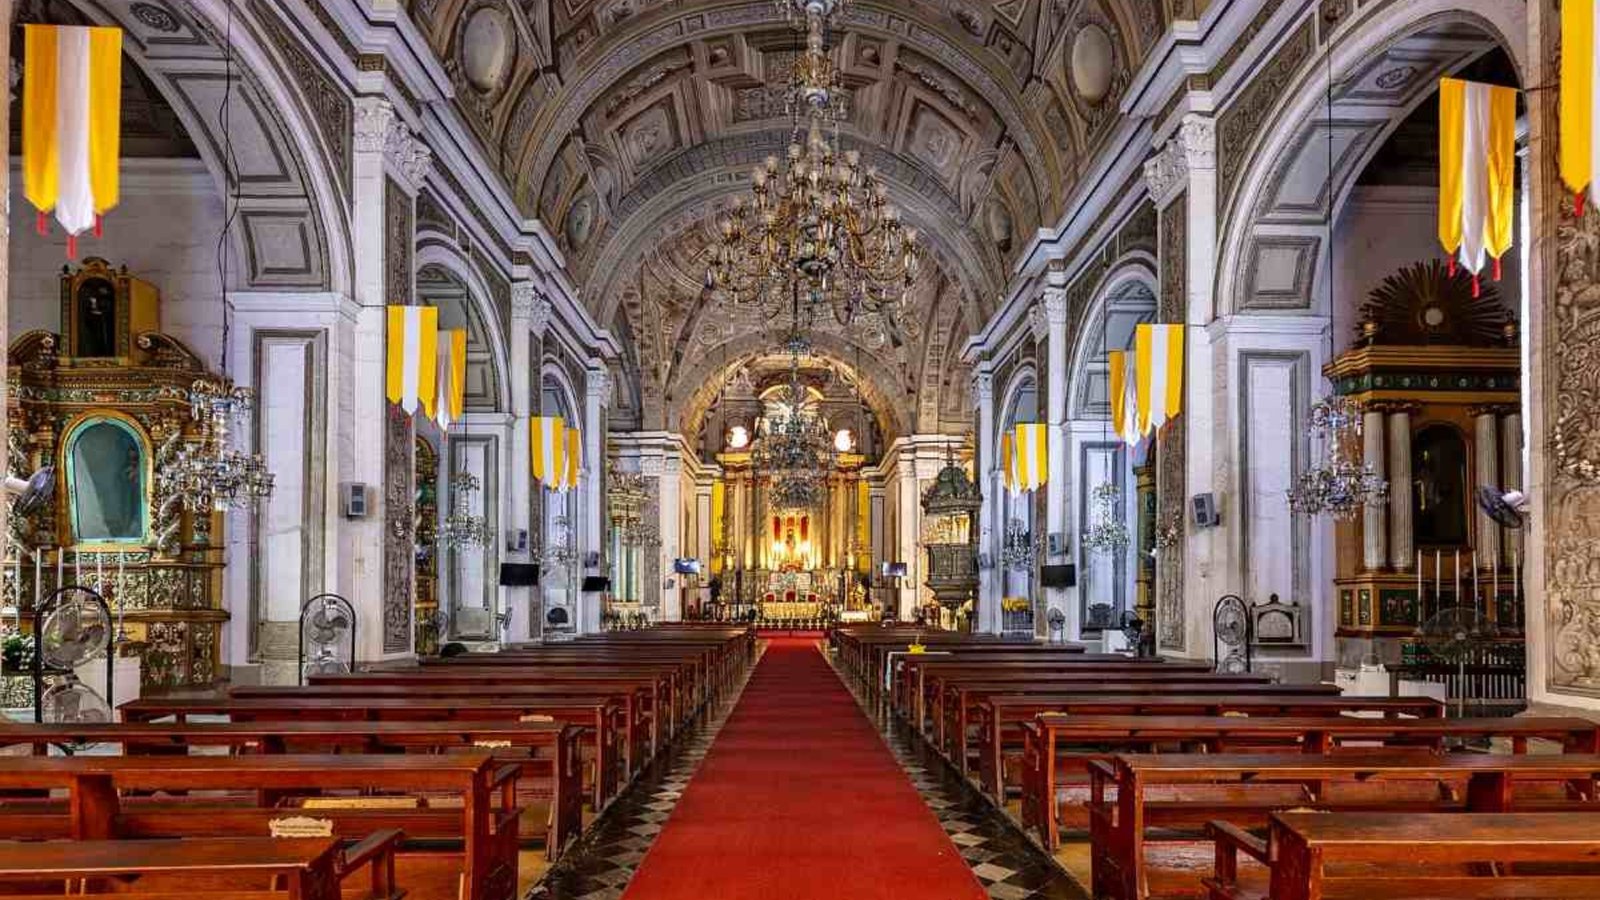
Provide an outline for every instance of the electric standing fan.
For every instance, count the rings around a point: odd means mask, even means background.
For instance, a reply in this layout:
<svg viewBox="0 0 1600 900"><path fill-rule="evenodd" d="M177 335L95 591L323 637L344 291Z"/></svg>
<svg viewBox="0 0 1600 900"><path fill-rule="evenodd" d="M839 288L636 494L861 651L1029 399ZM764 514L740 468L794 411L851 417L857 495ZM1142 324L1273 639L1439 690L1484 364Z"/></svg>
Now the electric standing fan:
<svg viewBox="0 0 1600 900"><path fill-rule="evenodd" d="M1527 514L1528 498L1523 492L1516 490L1503 491L1489 486L1480 486L1475 493L1475 499L1479 508L1499 525L1512 529L1521 529L1525 523L1525 518Z"/></svg>
<svg viewBox="0 0 1600 900"><path fill-rule="evenodd" d="M112 621L108 605L96 591L77 586L58 588L34 612L34 654L33 665L35 721L57 723L94 723L111 721L111 710L107 699L78 678L77 668L102 656L106 661L106 693L112 693L114 663Z"/></svg>
<svg viewBox="0 0 1600 900"><path fill-rule="evenodd" d="M1464 716L1465 692L1465 666L1478 656L1479 649L1492 641L1493 635L1487 620L1477 609L1465 606L1453 606L1436 611L1422 626L1420 637L1423 646L1431 658L1456 665L1458 674L1457 699L1458 716Z"/></svg>
<svg viewBox="0 0 1600 900"><path fill-rule="evenodd" d="M313 597L304 604L300 617L299 664L301 683L313 675L346 674L353 670L355 658L355 628L356 618L352 604L340 595L325 593Z"/></svg>

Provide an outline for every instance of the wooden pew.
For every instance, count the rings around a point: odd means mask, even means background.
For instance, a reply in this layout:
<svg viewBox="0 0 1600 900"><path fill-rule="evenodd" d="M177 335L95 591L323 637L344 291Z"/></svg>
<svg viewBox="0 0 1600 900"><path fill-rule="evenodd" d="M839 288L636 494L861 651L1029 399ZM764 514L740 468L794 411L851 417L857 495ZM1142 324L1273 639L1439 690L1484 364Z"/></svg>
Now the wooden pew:
<svg viewBox="0 0 1600 900"><path fill-rule="evenodd" d="M305 698L301 699L148 697L128 702L119 707L125 721L148 722L170 717L181 723L193 716L225 716L236 722L338 721L395 722L452 721L465 722L538 720L563 722L579 726L582 745L593 754L596 772L587 785L597 812L617 794L621 769L618 739L621 706L604 698L553 697L524 700L490 697L464 698L437 698L424 695L402 698Z"/></svg>
<svg viewBox="0 0 1600 900"><path fill-rule="evenodd" d="M1377 712L1385 715L1444 716L1443 704L1430 698L1340 697L1333 686L1241 685L1228 692L1179 686L1167 691L1158 685L1125 688L1103 685L1077 693L993 694L979 697L969 712L976 726L966 735L964 723L954 723L948 757L965 773L976 755L979 780L986 793L1003 805L1009 787L1020 789L1021 757L1024 750L1023 725L1043 713L1158 715L1226 715L1274 716L1297 715L1319 716ZM1007 783L1006 764L1012 759L1017 777Z"/></svg>
<svg viewBox="0 0 1600 900"><path fill-rule="evenodd" d="M542 842L547 858L554 859L581 834L584 791L577 756L579 727L555 722L291 722L265 723L196 723L0 724L0 748L30 748L34 756L44 756L51 745L75 748L90 745L115 745L126 755L186 755L195 748L226 748L231 754L340 753L404 753L489 752L498 764L518 765L517 798L535 815L524 817L519 836Z"/></svg>
<svg viewBox="0 0 1600 900"><path fill-rule="evenodd" d="M1214 675L1212 667L1204 663L1166 662L1159 659L1138 660L1113 654L1064 654L1049 656L1036 655L1019 659L1008 654L997 657L977 653L976 658L963 655L947 658L925 656L898 660L897 709L904 715L909 711L919 729L925 727L928 711L940 709L942 701L938 691L942 685L965 680L993 681L1011 679L1026 681L1032 676L1055 673L1080 676L1101 672L1147 676L1169 675ZM1268 681L1263 676L1250 676Z"/></svg>
<svg viewBox="0 0 1600 900"><path fill-rule="evenodd" d="M515 803L516 765L498 765L489 753L477 752L441 755L303 755L208 757L146 756L0 757L0 791L66 790L67 799L0 798L0 838L103 840L128 838L268 836L275 825L311 824L327 828L335 838L358 839L373 832L397 827L407 835L396 853L396 869L409 891L420 900L516 900L520 809ZM437 795L455 799L430 806L416 803L415 798ZM347 796L325 796L335 790Z"/></svg>
<svg viewBox="0 0 1600 900"><path fill-rule="evenodd" d="M1196 830L1219 818L1245 829L1264 826L1270 813L1283 810L1385 811L1398 820L1421 812L1600 811L1595 802L1595 780L1600 777L1600 756L1585 754L1542 755L1436 754L1423 748L1312 754L1194 754L1126 755L1090 762L1090 829L1094 896L1125 900L1201 894L1203 887L1190 869L1168 870L1149 858L1151 845L1193 842Z"/></svg>
<svg viewBox="0 0 1600 900"><path fill-rule="evenodd" d="M1450 719L1405 719L1334 716L1317 717L1093 716L1046 714L1026 726L1021 816L1024 827L1037 830L1047 849L1058 847L1061 827L1087 825L1087 807L1081 802L1072 804L1060 795L1067 786L1081 786L1084 801L1087 797L1088 762L1122 753L1191 752L1223 753L1274 750L1281 752L1332 753L1349 745L1422 748L1445 753L1448 742L1506 740L1514 754L1527 753L1530 741L1543 740L1569 753L1592 754L1600 752L1595 722L1569 717Z"/></svg>
<svg viewBox="0 0 1600 900"><path fill-rule="evenodd" d="M494 684L486 681L466 684L438 684L426 679L410 685L316 684L299 687L238 687L228 692L231 699L294 702L307 699L350 701L377 699L407 700L424 696L430 700L473 701L484 697L530 704L544 700L576 698L610 700L621 708L617 739L620 750L620 765L630 778L654 757L656 723L647 713L647 699L642 688L635 684L613 686Z"/></svg>
<svg viewBox="0 0 1600 900"><path fill-rule="evenodd" d="M149 900L181 900L197 896L223 900L396 900L404 894L395 885L393 852L400 835L396 830L374 833L350 846L331 838L227 838L131 841L111 840L0 842L0 895L14 899L111 894Z"/></svg>
<svg viewBox="0 0 1600 900"><path fill-rule="evenodd" d="M1600 895L1600 871L1594 863L1600 855L1600 830L1593 815L1474 813L1468 815L1286 812L1273 815L1265 841L1228 822L1213 822L1208 829L1216 845L1214 875L1204 880L1211 900L1425 900L1432 898L1542 898L1546 900L1589 900ZM1263 890L1241 884L1239 858L1241 852L1271 870Z"/></svg>
<svg viewBox="0 0 1600 900"><path fill-rule="evenodd" d="M1224 675L1175 671L1125 670L1118 667L1085 666L1079 671L998 671L989 675L954 678L929 672L927 725L918 727L946 755L954 755L958 737L974 721L975 708L982 699L992 695L1057 694L1107 690L1112 686L1183 686L1186 693L1218 693L1238 689L1253 693L1290 693L1296 695L1337 694L1339 689L1331 685L1274 685L1268 677L1256 675Z"/></svg>

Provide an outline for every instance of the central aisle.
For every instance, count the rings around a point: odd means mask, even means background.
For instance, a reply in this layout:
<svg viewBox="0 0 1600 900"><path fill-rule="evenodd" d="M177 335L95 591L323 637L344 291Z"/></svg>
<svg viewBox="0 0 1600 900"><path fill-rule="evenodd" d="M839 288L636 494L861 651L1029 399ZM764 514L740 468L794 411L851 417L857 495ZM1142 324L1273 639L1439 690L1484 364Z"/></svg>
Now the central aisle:
<svg viewBox="0 0 1600 900"><path fill-rule="evenodd" d="M623 900L695 900L722 898L886 900L913 897L923 900L984 900L987 895L870 723L810 640L774 639L752 675L738 703L629 886Z"/></svg>

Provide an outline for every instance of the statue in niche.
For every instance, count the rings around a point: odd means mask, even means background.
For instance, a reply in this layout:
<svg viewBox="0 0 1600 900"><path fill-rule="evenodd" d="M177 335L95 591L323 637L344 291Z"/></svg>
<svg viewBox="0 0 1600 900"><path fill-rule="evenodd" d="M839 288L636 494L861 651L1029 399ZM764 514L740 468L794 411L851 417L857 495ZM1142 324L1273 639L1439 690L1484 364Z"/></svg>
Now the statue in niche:
<svg viewBox="0 0 1600 900"><path fill-rule="evenodd" d="M1414 517L1416 542L1418 546L1458 546L1467 543L1467 451L1462 437L1454 428L1444 425L1431 425L1421 430L1414 440Z"/></svg>
<svg viewBox="0 0 1600 900"><path fill-rule="evenodd" d="M68 474L75 539L79 542L142 541L144 532L144 475L143 454L139 440L126 426L116 420L102 419L82 425L70 439L68 453Z"/></svg>
<svg viewBox="0 0 1600 900"><path fill-rule="evenodd" d="M100 278L89 278L81 283L76 293L77 341L74 351L74 356L87 358L116 356L116 317L117 293L114 285L108 280Z"/></svg>

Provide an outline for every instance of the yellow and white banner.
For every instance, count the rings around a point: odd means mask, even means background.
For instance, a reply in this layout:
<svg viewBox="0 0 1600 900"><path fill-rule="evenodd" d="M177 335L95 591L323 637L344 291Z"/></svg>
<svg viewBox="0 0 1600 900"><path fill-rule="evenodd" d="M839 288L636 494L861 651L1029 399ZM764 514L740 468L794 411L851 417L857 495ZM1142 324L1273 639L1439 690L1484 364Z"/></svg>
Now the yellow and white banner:
<svg viewBox="0 0 1600 900"><path fill-rule="evenodd" d="M534 478L552 490L559 490L566 471L565 453L567 445L565 423L561 416L549 417L535 417L530 420L531 434L531 462Z"/></svg>
<svg viewBox="0 0 1600 900"><path fill-rule="evenodd" d="M579 428L566 429L566 445L565 475L561 486L561 490L575 490L578 484L582 461L582 436Z"/></svg>
<svg viewBox="0 0 1600 900"><path fill-rule="evenodd" d="M1595 47L1596 3L1583 0L1570 0L1561 4L1561 40L1559 98L1559 146L1558 163L1562 181L1573 192L1577 214L1582 216L1586 191L1592 200L1600 200L1600 185L1596 176L1600 168L1600 137L1595 130L1600 124L1600 112L1594 107L1600 96Z"/></svg>
<svg viewBox="0 0 1600 900"><path fill-rule="evenodd" d="M1004 488L1009 492L1015 493L1018 489L1012 431L1003 432L1000 438L1000 457Z"/></svg>
<svg viewBox="0 0 1600 900"><path fill-rule="evenodd" d="M68 256L76 256L76 236L92 227L98 235L100 216L119 202L119 177L122 31L118 28L39 25L25 25L22 142L24 195L37 208L39 232L46 233L46 215L52 212L68 235Z"/></svg>
<svg viewBox="0 0 1600 900"><path fill-rule="evenodd" d="M465 329L451 329L443 333L443 339L439 343L437 382L438 397L435 402L435 420L441 430L447 432L453 422L458 421L463 415L465 394L467 333Z"/></svg>
<svg viewBox="0 0 1600 900"><path fill-rule="evenodd" d="M1142 436L1158 429L1181 413L1184 369L1184 326L1180 324L1139 324L1135 333L1135 366L1137 370L1137 418L1138 434Z"/></svg>
<svg viewBox="0 0 1600 900"><path fill-rule="evenodd" d="M434 307L389 305L386 309L387 314L386 395L389 402L397 404L408 414L414 414L420 405L428 418L433 418L435 404L438 397L438 310Z"/></svg>
<svg viewBox="0 0 1600 900"><path fill-rule="evenodd" d="M1133 366L1135 354L1122 350L1109 350L1108 357L1109 394L1112 430L1122 442L1130 445L1137 444L1142 435L1137 418L1138 403L1136 394L1137 374Z"/></svg>
<svg viewBox="0 0 1600 900"><path fill-rule="evenodd" d="M1479 293L1479 279L1487 257L1493 260L1493 277L1500 278L1500 258L1512 245L1515 153L1516 90L1509 88L1445 77L1440 81L1440 157L1439 240L1451 260L1452 273L1457 263L1472 274L1474 297Z"/></svg>
<svg viewBox="0 0 1600 900"><path fill-rule="evenodd" d="M1048 478L1049 451L1048 446L1048 426L1042 423L1016 424L1013 445L1013 456L1016 473L1015 490L1033 491L1044 485Z"/></svg>

